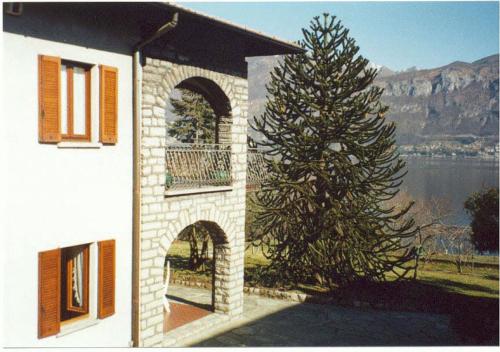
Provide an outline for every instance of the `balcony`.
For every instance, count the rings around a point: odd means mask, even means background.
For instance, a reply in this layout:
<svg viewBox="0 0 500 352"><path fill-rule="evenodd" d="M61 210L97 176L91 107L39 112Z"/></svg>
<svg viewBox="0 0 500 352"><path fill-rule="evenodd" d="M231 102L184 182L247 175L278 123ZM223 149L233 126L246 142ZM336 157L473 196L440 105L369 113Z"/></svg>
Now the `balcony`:
<svg viewBox="0 0 500 352"><path fill-rule="evenodd" d="M166 178L165 180L167 195L174 195L190 193L201 193L215 191L230 190L230 186L232 182L231 169L231 146L227 144L191 144L183 143L181 144L171 144L166 147Z"/></svg>
<svg viewBox="0 0 500 352"><path fill-rule="evenodd" d="M166 173L165 180L167 196L173 196L183 194L189 194L228 191L231 190L232 179L231 160L231 146L228 144L194 144L181 143L177 144L171 144L166 147ZM255 190L259 188L260 184L266 177L266 169L263 156L257 149L248 149L247 158L247 190Z"/></svg>
<svg viewBox="0 0 500 352"><path fill-rule="evenodd" d="M267 176L267 170L263 154L257 149L253 148L249 148L247 152L247 179L246 186L248 191L254 191L260 188L261 183L264 181Z"/></svg>

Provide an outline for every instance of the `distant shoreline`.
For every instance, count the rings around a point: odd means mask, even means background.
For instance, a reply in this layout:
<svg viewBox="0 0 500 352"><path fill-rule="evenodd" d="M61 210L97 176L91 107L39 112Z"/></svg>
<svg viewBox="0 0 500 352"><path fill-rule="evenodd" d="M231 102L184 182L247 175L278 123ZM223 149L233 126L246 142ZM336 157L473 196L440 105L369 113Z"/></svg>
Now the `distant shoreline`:
<svg viewBox="0 0 500 352"><path fill-rule="evenodd" d="M478 160L483 161L494 162L498 163L500 161L499 157L495 157L493 156L489 157L481 156L482 155L474 156L467 156L459 155L455 156L445 155L430 155L408 154L400 154L401 157L406 159L415 158L423 159L448 160Z"/></svg>

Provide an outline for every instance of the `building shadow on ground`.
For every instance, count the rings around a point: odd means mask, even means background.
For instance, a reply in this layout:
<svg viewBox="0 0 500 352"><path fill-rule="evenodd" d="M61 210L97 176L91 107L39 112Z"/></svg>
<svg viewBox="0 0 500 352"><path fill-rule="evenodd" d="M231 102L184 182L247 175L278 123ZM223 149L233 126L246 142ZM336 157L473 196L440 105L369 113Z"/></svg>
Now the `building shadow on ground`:
<svg viewBox="0 0 500 352"><path fill-rule="evenodd" d="M167 294L166 296L169 301L172 302L178 302L180 303L190 305L199 308L209 311L213 311L213 307L212 304L205 304L186 299L181 297L177 295Z"/></svg>
<svg viewBox="0 0 500 352"><path fill-rule="evenodd" d="M245 300L245 314L241 326L220 333L203 341L196 342L193 346L206 347L229 346L267 346L272 347L287 346L443 346L498 345L498 298L474 297L448 291L443 288L416 281L378 284L370 283L359 283L336 291L333 304L298 303L253 319L246 313L260 308L249 304L249 298ZM355 300L368 304L365 308L354 308L346 302ZM367 306L383 303L387 309L372 309Z"/></svg>

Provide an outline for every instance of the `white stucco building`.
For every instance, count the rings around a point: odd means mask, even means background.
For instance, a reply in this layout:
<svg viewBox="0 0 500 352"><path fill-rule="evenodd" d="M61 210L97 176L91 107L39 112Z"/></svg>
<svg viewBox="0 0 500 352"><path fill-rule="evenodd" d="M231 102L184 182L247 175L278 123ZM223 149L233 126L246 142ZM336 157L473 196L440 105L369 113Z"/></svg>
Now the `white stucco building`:
<svg viewBox="0 0 500 352"><path fill-rule="evenodd" d="M238 316L242 311L246 167L247 89L245 57L300 52L298 46L175 6L162 3L130 3L118 5L111 3L3 3L3 151L5 173L2 232L4 261L3 290L4 345L8 347L96 347L161 346L163 342L162 269L167 249L183 227L202 221L213 233L215 255L213 307L216 313ZM172 173L169 154L177 152L166 143L165 102L175 87L191 89L204 95L218 114L231 113L228 146L215 148L226 156L229 163L223 171L227 182L207 187L173 187L187 176Z"/></svg>
<svg viewBox="0 0 500 352"><path fill-rule="evenodd" d="M17 21L26 15L32 24L37 18L28 6L24 6L24 13L17 17L6 14L4 5L3 61L3 118L6 134L4 142L6 150L6 194L2 196L7 205L2 232L5 266L2 284L4 288L4 346L87 346L127 346L130 340L131 308L131 293L132 163L132 56L51 39L40 30L39 37L9 31L9 17ZM49 260L54 261L54 255L61 259L69 247L88 247L88 275L88 283L81 282L85 303L82 311L58 317L42 317L44 308L39 307L40 295L58 294L60 302L59 311L66 309L64 293L50 292L59 286L72 284L65 277L62 264L56 280L42 292L40 276L44 276L43 270L50 270L50 262L44 266L39 259L39 254L59 249ZM60 113L58 142L45 142L39 134L43 132L39 122L41 110L40 94L51 95L50 87L41 88L42 57L58 58L59 62L45 73L47 80L53 77L60 80L59 99ZM101 65L117 68L118 75L116 103L118 127L116 143L103 144L100 135L100 98ZM99 241L115 240L115 276L108 284L115 285L111 305L115 314L99 320L99 291L103 285L98 282L99 262ZM71 138L68 127L68 99L73 101L73 135L84 137ZM73 66L72 98L67 94L71 83L67 75ZM54 31L65 30L62 22ZM48 96L46 109L50 109L51 100ZM90 120L87 126L86 113Z"/></svg>

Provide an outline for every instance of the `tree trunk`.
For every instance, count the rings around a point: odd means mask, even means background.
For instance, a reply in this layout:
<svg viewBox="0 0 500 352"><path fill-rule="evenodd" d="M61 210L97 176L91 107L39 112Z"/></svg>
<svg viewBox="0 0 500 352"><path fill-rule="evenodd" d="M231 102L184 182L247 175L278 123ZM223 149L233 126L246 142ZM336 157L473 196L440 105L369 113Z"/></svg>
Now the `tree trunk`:
<svg viewBox="0 0 500 352"><path fill-rule="evenodd" d="M197 244L196 233L196 229L193 225L189 238L190 248L189 269L194 271L198 269L199 263L199 257Z"/></svg>
<svg viewBox="0 0 500 352"><path fill-rule="evenodd" d="M461 245L459 245L458 248L458 253L456 263L457 261L457 268L459 273L462 274L462 266L461 249Z"/></svg>
<svg viewBox="0 0 500 352"><path fill-rule="evenodd" d="M205 269L205 264L208 258L208 240L209 239L205 238L202 243L202 246L200 258L200 266L204 272Z"/></svg>
<svg viewBox="0 0 500 352"><path fill-rule="evenodd" d="M413 279L416 280L418 275L419 259L419 254L417 253L415 257L415 264L414 275Z"/></svg>
<svg viewBox="0 0 500 352"><path fill-rule="evenodd" d="M202 241L201 248L199 251L198 242L197 229L193 225L189 238L190 248L189 269L197 272L200 268L205 271L205 264L208 258L208 246L209 238L207 235Z"/></svg>

